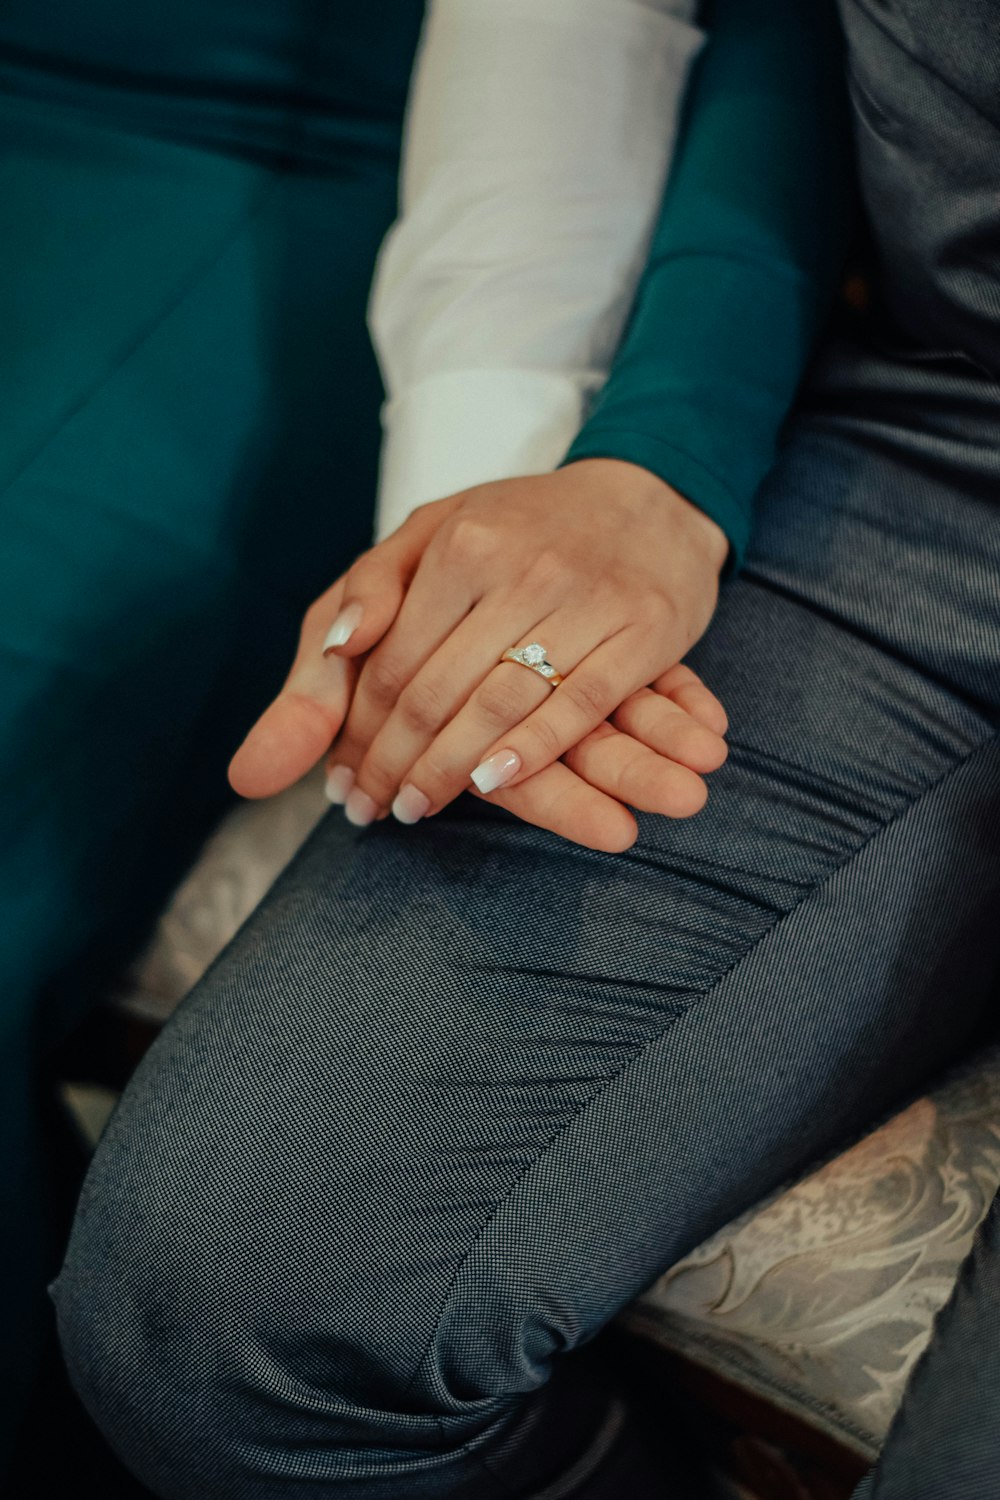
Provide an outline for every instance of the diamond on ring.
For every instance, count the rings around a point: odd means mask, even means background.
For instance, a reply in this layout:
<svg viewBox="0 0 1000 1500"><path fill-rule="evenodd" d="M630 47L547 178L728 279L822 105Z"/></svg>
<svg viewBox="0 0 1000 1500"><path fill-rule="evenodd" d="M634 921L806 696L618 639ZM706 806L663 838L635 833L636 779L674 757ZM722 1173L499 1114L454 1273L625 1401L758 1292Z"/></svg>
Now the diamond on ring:
<svg viewBox="0 0 1000 1500"><path fill-rule="evenodd" d="M537 642L532 642L521 648L507 648L500 661L508 660L514 661L531 669L548 680L553 687L559 684L563 679L553 664L547 660L544 646Z"/></svg>

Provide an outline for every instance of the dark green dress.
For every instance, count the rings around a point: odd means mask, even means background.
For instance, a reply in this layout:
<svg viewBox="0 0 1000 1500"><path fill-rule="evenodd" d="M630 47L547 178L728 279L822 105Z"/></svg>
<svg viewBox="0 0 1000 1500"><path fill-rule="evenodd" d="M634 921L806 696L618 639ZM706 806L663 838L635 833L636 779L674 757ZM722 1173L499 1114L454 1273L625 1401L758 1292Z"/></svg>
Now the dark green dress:
<svg viewBox="0 0 1000 1500"><path fill-rule="evenodd" d="M16 1423L46 1321L44 1284L59 1262L58 1208L39 1141L39 1107L50 1092L51 1050L134 951L169 891L228 802L225 763L287 669L303 608L370 539L381 390L363 321L374 253L394 213L399 128L422 7L414 0L358 6L331 0L177 0L170 6L111 0L78 6L7 0L0 17L0 904L0 978L4 1370L12 1372L0 1422ZM830 289L841 243L840 144L824 79L838 71L821 7L780 0L719 0L690 108L680 163L622 357L573 455L611 454L653 467L721 521L740 557L750 508Z"/></svg>

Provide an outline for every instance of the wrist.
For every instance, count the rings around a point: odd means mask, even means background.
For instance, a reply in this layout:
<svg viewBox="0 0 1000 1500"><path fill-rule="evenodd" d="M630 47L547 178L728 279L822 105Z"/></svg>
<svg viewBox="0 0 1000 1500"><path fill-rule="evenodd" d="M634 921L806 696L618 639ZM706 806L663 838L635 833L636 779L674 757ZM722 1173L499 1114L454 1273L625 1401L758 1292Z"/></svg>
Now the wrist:
<svg viewBox="0 0 1000 1500"><path fill-rule="evenodd" d="M716 576L720 574L730 554L730 542L726 533L716 521L656 473L638 464L615 458L587 458L574 461L564 467L589 470L591 478L605 491L611 490L620 502L641 507L652 505L672 509L688 543Z"/></svg>

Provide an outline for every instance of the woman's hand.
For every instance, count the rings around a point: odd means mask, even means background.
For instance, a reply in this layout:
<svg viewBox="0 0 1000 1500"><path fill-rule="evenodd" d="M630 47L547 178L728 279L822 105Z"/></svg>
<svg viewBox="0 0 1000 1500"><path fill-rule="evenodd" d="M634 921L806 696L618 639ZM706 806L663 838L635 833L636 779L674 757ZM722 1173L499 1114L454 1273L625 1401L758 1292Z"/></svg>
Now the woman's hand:
<svg viewBox="0 0 1000 1500"><path fill-rule="evenodd" d="M726 715L720 703L688 668L679 665L627 699L608 723L602 723L556 763L512 788L492 793L490 798L523 819L587 846L614 852L630 847L638 828L627 805L673 817L689 816L703 805L707 793L702 777L725 760ZM297 655L282 691L253 727L231 762L230 781L241 795L260 798L280 791L304 775L324 754L342 726L362 662L354 657L324 659L323 649L331 634L331 623L359 612L344 609L346 574L312 604L304 619ZM364 555L364 576L371 592L364 601L364 631L358 629L357 642L378 641L394 619L427 541L464 498L461 494L420 508L390 537ZM342 799L353 776L341 768L334 780Z"/></svg>
<svg viewBox="0 0 1000 1500"><path fill-rule="evenodd" d="M385 631L377 548L364 555L346 575L340 602L352 634L332 649L345 661L367 653L331 763L354 775L346 810L355 823L368 823L390 806L407 822L437 811L473 782L484 795L521 784L578 746L635 692L674 666L703 632L713 612L727 541L719 526L644 468L614 460L586 460L546 475L489 484L450 498L410 577L398 614ZM505 647L539 641L565 680L555 690L536 673L498 658Z"/></svg>
<svg viewBox="0 0 1000 1500"><path fill-rule="evenodd" d="M674 818L690 817L702 808L709 793L703 775L719 768L727 756L725 710L691 669L680 663L651 686L634 693L613 715L558 761L509 789L502 789L486 797L471 787L474 796L497 803L524 820L585 847L615 853L631 847L639 831L630 807ZM332 777L328 794L334 802L343 802L351 787L351 773L339 767Z"/></svg>

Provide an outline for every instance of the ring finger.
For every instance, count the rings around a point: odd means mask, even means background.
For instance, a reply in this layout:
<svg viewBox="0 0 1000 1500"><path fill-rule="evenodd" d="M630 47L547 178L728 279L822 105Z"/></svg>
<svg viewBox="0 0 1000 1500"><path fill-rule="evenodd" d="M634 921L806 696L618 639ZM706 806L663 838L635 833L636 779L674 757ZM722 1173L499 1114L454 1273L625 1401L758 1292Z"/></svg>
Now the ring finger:
<svg viewBox="0 0 1000 1500"><path fill-rule="evenodd" d="M405 821L414 821L432 806L440 807L468 785L470 767L497 736L523 720L543 703L554 688L542 674L517 662L498 661L497 643L510 628L512 616L509 600L497 601L469 618L420 673L379 732L358 769L356 788L378 808L388 806L399 793L402 799L393 809ZM551 643L554 662L563 673L571 671L601 644L602 634L592 612L562 610L524 631L516 645L527 646L541 640ZM423 777L408 784L407 773L419 763ZM463 660L475 658L475 672L463 676ZM441 712L443 695L450 692L447 712ZM457 685L453 693L444 685L451 680Z"/></svg>
<svg viewBox="0 0 1000 1500"><path fill-rule="evenodd" d="M363 662L348 712L329 763L356 770L369 746L401 700L414 701L410 685L426 664L457 631L462 631L479 604L475 593L449 571L447 578L432 558L426 558L410 585L392 625Z"/></svg>

